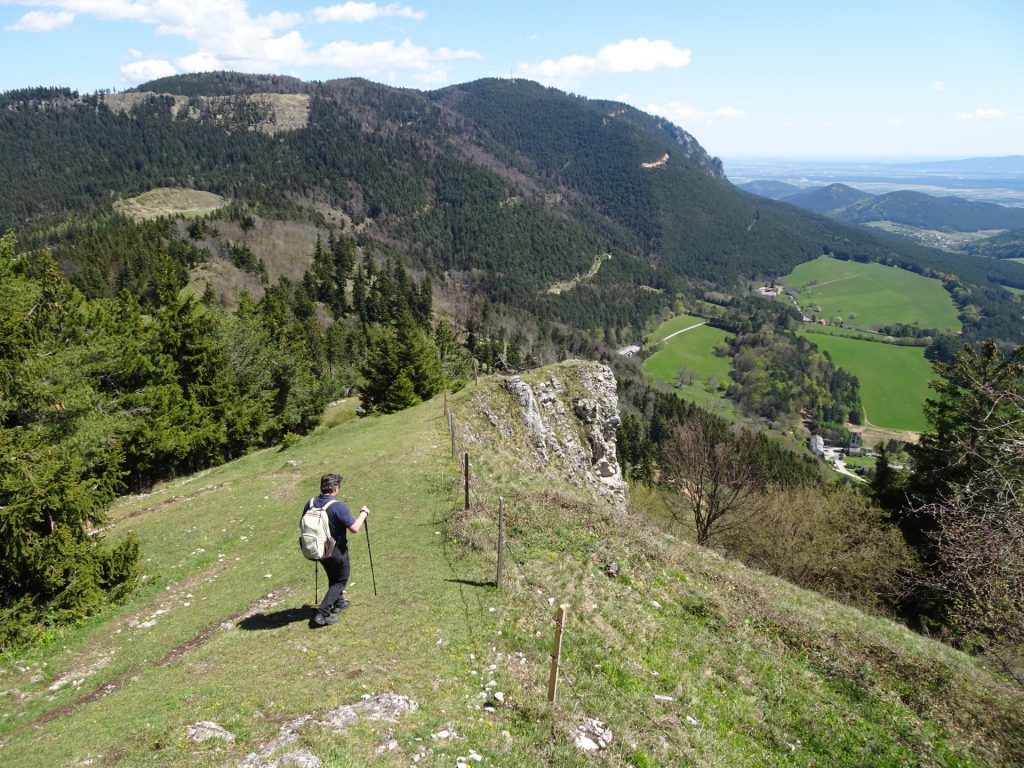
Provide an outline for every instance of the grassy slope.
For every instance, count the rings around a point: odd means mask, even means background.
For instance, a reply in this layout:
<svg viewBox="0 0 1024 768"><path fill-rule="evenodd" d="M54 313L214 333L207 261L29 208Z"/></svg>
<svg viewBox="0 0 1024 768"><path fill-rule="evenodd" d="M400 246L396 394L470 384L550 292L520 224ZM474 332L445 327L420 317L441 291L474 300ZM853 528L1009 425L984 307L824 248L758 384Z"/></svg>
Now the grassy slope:
<svg viewBox="0 0 1024 768"><path fill-rule="evenodd" d="M674 386L678 383L678 370L683 367L699 372L693 383L676 389L681 396L728 418L735 418L735 405L719 392L708 392L707 387L707 377L713 375L721 385L727 385L730 380L730 358L715 356L712 351L715 345L729 336L727 332L705 325L683 330L704 322L704 318L688 315L679 315L662 324L647 338L646 345L652 346L662 341L665 337L678 331L683 331L669 340L666 345L645 360L642 367L647 375Z"/></svg>
<svg viewBox="0 0 1024 768"><path fill-rule="evenodd" d="M922 411L925 398L931 393L927 386L935 377L930 363L925 359L923 348L902 346L803 332L803 336L831 355L836 364L857 376L861 387L861 397L869 422L876 426L897 430L920 432L928 427Z"/></svg>
<svg viewBox="0 0 1024 768"><path fill-rule="evenodd" d="M954 305L938 280L921 277L908 271L873 263L860 263L823 256L799 266L783 279L786 285L801 289L799 299L807 315L811 305L821 305L821 316L830 319L838 315L847 320L852 312L856 317L847 321L857 327L871 328L894 323L916 324L920 327L957 330L961 328ZM817 285L807 286L811 280L817 281Z"/></svg>
<svg viewBox="0 0 1024 768"><path fill-rule="evenodd" d="M451 400L464 443L473 453L478 501L463 513L439 402L389 417L354 421L320 432L285 452L270 450L119 503L113 535L132 527L143 539L151 580L130 602L5 664L0 672L0 763L19 767L94 764L216 766L233 764L277 737L281 725L307 713L318 716L365 693L392 691L413 697L421 708L393 725L363 721L342 737L308 725L298 743L332 766L407 765L429 748L417 765L449 766L473 749L490 765L1011 765L1024 760L1024 699L971 660L941 645L668 538L636 518L619 515L534 464L525 436L500 439L479 409L511 412L507 397L486 380ZM342 493L356 504L369 503L379 596L372 596L362 534L353 540L352 606L336 627L311 632L301 605L312 597L312 567L296 553L296 512L322 472L339 469L348 478ZM552 713L545 705L552 604L569 602L559 709ZM614 732L613 746L595 761L576 753L569 730L586 716L601 718ZM509 545L504 592L492 588L494 524L498 494L506 497ZM186 743L187 724L213 719L237 735L230 746ZM491 678L507 704L487 713L479 695ZM444 726L464 737L449 743L430 739ZM617 580L602 573L609 560L622 568ZM397 747L377 757L373 749L391 739ZM48 690L64 676L79 682Z"/></svg>
<svg viewBox="0 0 1024 768"><path fill-rule="evenodd" d="M219 195L209 192L183 188L157 188L134 197L114 202L115 209L137 220L149 220L164 216L183 216L190 218L205 215L227 205L228 201Z"/></svg>

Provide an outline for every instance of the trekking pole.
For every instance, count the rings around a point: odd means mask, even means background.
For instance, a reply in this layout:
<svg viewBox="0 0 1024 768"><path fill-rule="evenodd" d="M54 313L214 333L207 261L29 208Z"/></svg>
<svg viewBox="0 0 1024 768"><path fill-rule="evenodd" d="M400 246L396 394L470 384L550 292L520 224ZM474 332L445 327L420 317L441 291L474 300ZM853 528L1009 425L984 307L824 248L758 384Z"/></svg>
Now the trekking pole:
<svg viewBox="0 0 1024 768"><path fill-rule="evenodd" d="M318 573L317 564L314 560L313 564L315 576L315 588L313 604L315 606L318 602Z"/></svg>
<svg viewBox="0 0 1024 768"><path fill-rule="evenodd" d="M370 543L370 537L368 523L368 518L365 518L363 524L366 530L366 538L367 542L369 559L371 570L371 576L372 578L374 595L376 596L377 594L372 556L372 551Z"/></svg>

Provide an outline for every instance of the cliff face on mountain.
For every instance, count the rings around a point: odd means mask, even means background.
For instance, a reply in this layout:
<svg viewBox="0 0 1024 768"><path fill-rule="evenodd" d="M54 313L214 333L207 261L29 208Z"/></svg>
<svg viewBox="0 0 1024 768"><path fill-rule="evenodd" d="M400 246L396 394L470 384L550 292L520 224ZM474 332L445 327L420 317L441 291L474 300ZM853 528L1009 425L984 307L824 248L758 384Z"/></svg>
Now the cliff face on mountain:
<svg viewBox="0 0 1024 768"><path fill-rule="evenodd" d="M577 487L587 488L621 512L625 507L627 487L617 460L615 434L620 421L614 374L608 366L587 361L571 361L534 373L503 378L501 389L487 391L474 400L477 415L483 416L489 427L470 428L470 442L485 442L492 439L509 440L516 448L515 452L531 470L567 481Z"/></svg>

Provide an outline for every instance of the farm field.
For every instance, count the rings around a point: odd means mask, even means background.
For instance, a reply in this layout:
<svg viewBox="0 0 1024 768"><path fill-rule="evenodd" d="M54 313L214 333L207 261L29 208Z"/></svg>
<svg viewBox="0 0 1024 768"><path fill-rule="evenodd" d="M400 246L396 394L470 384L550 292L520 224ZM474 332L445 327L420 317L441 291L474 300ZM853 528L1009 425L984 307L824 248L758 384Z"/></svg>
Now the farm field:
<svg viewBox="0 0 1024 768"><path fill-rule="evenodd" d="M938 280L923 277L902 269L877 264L848 261L823 256L800 265L781 281L786 287L798 290L797 299L806 316L817 315L830 321L837 316L854 327L874 330L883 325L902 323L928 328L960 330L955 305ZM820 313L812 310L820 306Z"/></svg>
<svg viewBox="0 0 1024 768"><path fill-rule="evenodd" d="M675 387L679 383L679 369L685 368L695 372L693 382L677 388L677 393L705 408L731 419L735 417L735 406L716 389L709 391L709 377L713 377L722 386L729 382L730 362L728 358L715 356L712 351L715 345L729 336L726 331L701 324L705 322L703 318L689 315L679 315L665 322L648 337L646 344L653 347L672 334L676 334L660 349L643 362L643 371L650 377L667 383Z"/></svg>
<svg viewBox="0 0 1024 768"><path fill-rule="evenodd" d="M923 412L923 403L930 393L927 385L935 377L930 364L925 358L923 349L816 334L801 330L800 334L831 355L836 364L857 376L861 387L861 397L866 413L866 421L872 425L892 430L919 432L927 428Z"/></svg>

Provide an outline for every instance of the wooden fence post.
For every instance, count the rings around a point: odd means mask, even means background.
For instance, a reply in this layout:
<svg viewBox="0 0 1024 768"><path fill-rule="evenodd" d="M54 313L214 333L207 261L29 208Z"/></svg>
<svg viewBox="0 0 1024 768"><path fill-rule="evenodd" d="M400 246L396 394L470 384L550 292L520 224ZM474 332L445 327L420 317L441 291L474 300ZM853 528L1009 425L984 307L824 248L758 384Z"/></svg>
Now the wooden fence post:
<svg viewBox="0 0 1024 768"><path fill-rule="evenodd" d="M464 466L465 488L465 504L464 509L468 510L470 507L470 461L469 452L464 452Z"/></svg>
<svg viewBox="0 0 1024 768"><path fill-rule="evenodd" d="M501 589L503 584L503 558L504 542L503 497L499 497L498 528L497 562L496 583L496 588Z"/></svg>
<svg viewBox="0 0 1024 768"><path fill-rule="evenodd" d="M556 620L555 636L551 658L551 664L548 688L548 700L551 705L555 704L556 700L560 661L561 645L563 630L564 626L565 614L569 606L568 604L561 604L558 609Z"/></svg>

